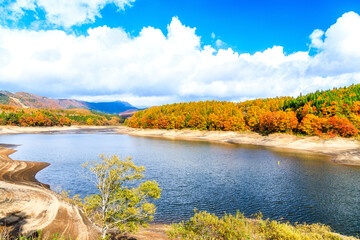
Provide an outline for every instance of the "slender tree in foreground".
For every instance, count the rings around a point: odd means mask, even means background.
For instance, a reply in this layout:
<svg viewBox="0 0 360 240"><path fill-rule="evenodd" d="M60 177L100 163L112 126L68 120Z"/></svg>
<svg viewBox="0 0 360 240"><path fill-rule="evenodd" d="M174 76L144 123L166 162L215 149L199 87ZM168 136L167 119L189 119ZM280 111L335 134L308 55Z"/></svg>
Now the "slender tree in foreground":
<svg viewBox="0 0 360 240"><path fill-rule="evenodd" d="M145 226L148 222L153 220L156 209L154 204L147 200L160 198L161 191L156 181L146 181L141 183L136 187L134 187L133 181L140 180L144 177L143 173L146 169L142 166L138 167L128 158L121 160L115 155L108 157L100 155L101 162L87 162L82 166L92 173L88 178L95 184L99 191L99 194L91 195L84 198L83 209L86 215L90 217L101 229L102 239L108 239L109 229L116 228L123 232L133 232L137 230L139 226Z"/></svg>

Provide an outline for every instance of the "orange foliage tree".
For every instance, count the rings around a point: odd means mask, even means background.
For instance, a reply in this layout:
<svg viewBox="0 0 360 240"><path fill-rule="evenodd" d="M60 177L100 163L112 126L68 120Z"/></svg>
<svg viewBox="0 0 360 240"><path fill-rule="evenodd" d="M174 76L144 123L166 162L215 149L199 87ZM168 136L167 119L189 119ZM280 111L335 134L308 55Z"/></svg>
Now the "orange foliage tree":
<svg viewBox="0 0 360 240"><path fill-rule="evenodd" d="M277 111L275 112L268 112L264 114L260 117L260 131L266 133L281 132L285 132L290 133L297 127L298 123L295 112L291 111L287 112L281 111Z"/></svg>
<svg viewBox="0 0 360 240"><path fill-rule="evenodd" d="M205 130L238 131L250 130L267 134L275 132L279 132L290 133L294 132L309 135L315 135L320 136L326 134L347 137L355 136L359 134L360 126L360 84L343 88L324 91L319 91L295 98L289 97L282 97L251 100L237 103L222 101L204 101L172 104L154 107L142 111L138 111L135 115L128 119L126 123L128 127L147 128L178 129L188 128Z"/></svg>
<svg viewBox="0 0 360 240"><path fill-rule="evenodd" d="M120 125L122 120L119 116L94 112L84 109L71 109L67 110L45 109L34 109L28 108L28 109L17 107L4 105L0 105L0 125L7 125L30 126L59 126L82 125Z"/></svg>
<svg viewBox="0 0 360 240"><path fill-rule="evenodd" d="M322 136L325 129L324 126L326 122L326 119L318 117L313 114L307 114L302 120L298 127L299 130L308 135L317 136Z"/></svg>

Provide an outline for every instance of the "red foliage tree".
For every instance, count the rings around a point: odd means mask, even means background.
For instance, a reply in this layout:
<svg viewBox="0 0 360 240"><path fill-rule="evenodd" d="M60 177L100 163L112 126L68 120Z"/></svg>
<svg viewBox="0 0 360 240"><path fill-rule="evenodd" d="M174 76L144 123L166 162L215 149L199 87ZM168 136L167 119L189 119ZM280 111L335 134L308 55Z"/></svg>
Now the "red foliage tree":
<svg viewBox="0 0 360 240"><path fill-rule="evenodd" d="M341 118L336 115L331 117L327 120L325 125L327 130L327 133L330 134L338 135L344 137L349 137L356 136L359 132L359 131L349 120L345 118Z"/></svg>

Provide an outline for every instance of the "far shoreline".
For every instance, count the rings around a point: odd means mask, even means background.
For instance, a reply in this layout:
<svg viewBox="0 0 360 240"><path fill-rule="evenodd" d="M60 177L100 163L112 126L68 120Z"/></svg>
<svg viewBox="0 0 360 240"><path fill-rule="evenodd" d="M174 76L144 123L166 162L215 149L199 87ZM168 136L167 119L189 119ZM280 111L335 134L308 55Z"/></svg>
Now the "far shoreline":
<svg viewBox="0 0 360 240"><path fill-rule="evenodd" d="M219 143L227 143L239 145L252 145L273 148L277 150L292 150L311 153L322 154L329 156L333 162L344 165L360 166L360 141L350 138L345 138L337 137L328 139L310 136L298 136L287 134L272 134L267 136L263 136L257 133L249 132L213 131L205 131L185 129L181 130L147 129L130 128L123 126L82 126L60 127L30 127L2 126L0 129L0 135L7 134L46 134L69 133L77 134L80 133L91 133L112 132L115 134L125 134L143 137L153 137L180 140L218 142Z"/></svg>

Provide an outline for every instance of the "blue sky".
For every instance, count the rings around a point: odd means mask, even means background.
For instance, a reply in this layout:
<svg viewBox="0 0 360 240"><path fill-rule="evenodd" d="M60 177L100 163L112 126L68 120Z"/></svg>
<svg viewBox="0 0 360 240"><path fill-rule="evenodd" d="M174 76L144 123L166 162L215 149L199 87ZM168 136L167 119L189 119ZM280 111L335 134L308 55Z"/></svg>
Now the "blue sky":
<svg viewBox="0 0 360 240"><path fill-rule="evenodd" d="M217 37L222 39L227 45L240 53L262 51L275 45L282 45L287 53L308 50L310 42L309 36L315 28L326 29L335 22L344 13L350 11L360 11L360 1L352 0L319 0L315 1L311 0L294 1L284 0L271 1L267 0L254 0L250 1L238 0L174 0L170 1L162 0L137 0L131 8L122 13L116 12L116 8L110 5L101 12L103 17L95 22L95 26L107 25L113 27L122 26L126 31L136 34L145 26L151 26L166 31L166 27L172 17L177 16L185 26L195 27L204 44L215 44L210 33L215 33ZM81 33L93 24L90 24L75 29Z"/></svg>
<svg viewBox="0 0 360 240"><path fill-rule="evenodd" d="M126 100L142 106L184 101L212 99L238 101L260 97L273 97L281 95L296 95L300 93L352 84L360 82L359 42L360 1L349 0L337 1L287 1L279 0L275 1L185 0L179 1L151 0L74 0L66 4L59 0L0 0L0 25L0 63L6 63L0 69L0 88L12 91L26 91L51 97L71 97L96 101Z"/></svg>
<svg viewBox="0 0 360 240"><path fill-rule="evenodd" d="M196 28L203 44L216 44L211 35L213 33L230 47L240 53L262 51L275 45L282 45L286 53L308 50L310 42L309 36L314 29L325 29L334 23L343 13L351 11L360 12L360 1L356 0L300 0L291 1L285 0L254 0L250 1L238 0L150 0L136 0L131 7L127 6L125 11L120 10L113 4L107 4L100 11L101 17L97 17L95 22L77 25L65 30L81 35L87 34L87 29L105 25L113 28L120 27L134 35L138 35L142 28L149 26L160 29L165 32L172 17L177 16L184 25ZM34 14L44 20L46 14L40 7L36 12L30 11L22 18L15 21L8 21L8 25L20 28L29 28L35 19ZM60 26L48 26L43 29L65 29Z"/></svg>

